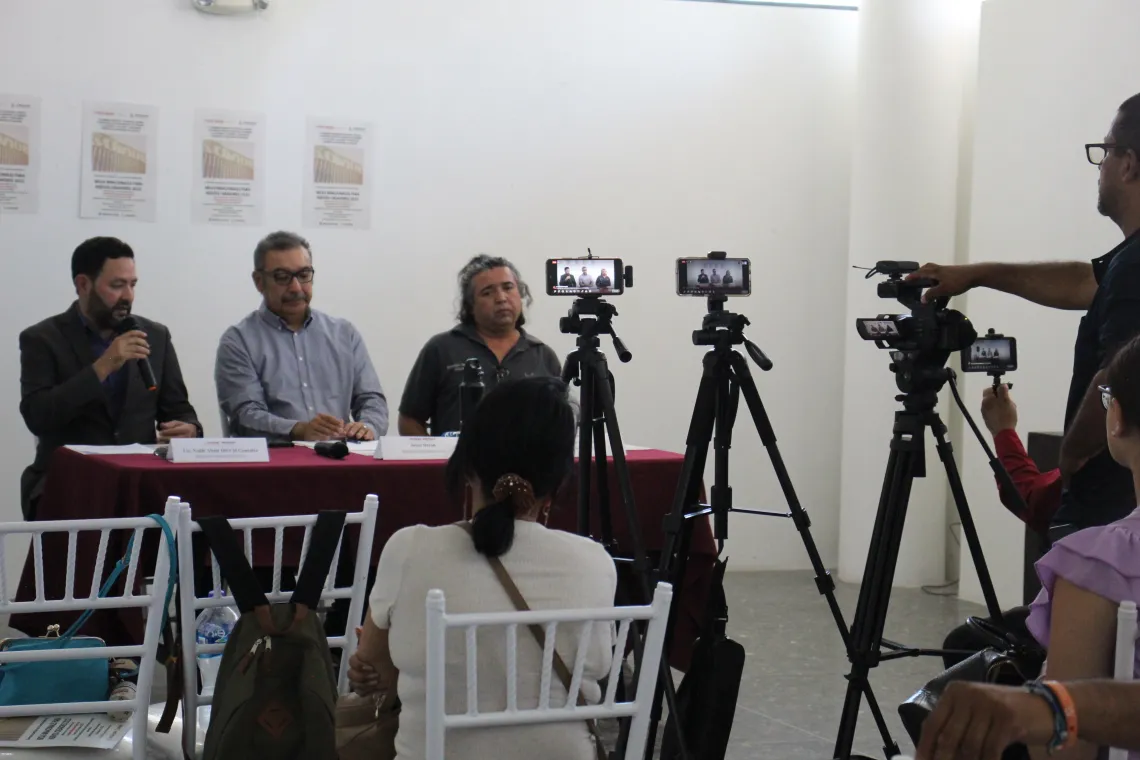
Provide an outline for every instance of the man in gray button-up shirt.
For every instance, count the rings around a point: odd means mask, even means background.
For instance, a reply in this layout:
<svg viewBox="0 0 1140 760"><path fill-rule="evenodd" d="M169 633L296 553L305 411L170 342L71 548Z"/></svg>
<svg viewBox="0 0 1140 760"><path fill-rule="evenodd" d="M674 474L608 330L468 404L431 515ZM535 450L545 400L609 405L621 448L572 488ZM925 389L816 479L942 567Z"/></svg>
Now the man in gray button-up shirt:
<svg viewBox="0 0 1140 760"><path fill-rule="evenodd" d="M277 231L260 242L255 250L253 280L264 300L261 307L230 328L222 336L217 353L215 379L219 405L230 435L285 440L325 440L339 438L371 440L388 432L388 411L386 399L360 334L350 322L309 309L314 273L309 245L301 236Z"/></svg>

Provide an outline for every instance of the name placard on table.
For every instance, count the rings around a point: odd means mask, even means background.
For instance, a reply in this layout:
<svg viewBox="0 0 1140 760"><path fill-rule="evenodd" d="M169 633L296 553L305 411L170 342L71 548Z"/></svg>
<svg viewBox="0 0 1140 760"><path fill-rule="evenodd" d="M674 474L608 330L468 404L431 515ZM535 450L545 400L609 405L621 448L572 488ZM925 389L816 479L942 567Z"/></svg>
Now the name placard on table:
<svg viewBox="0 0 1140 760"><path fill-rule="evenodd" d="M170 441L167 456L168 460L174 463L245 463L268 462L269 458L267 442L265 438L175 438Z"/></svg>
<svg viewBox="0 0 1140 760"><path fill-rule="evenodd" d="M455 449L458 437L426 437L384 436L379 438L379 443L376 448L375 458L393 461L432 460L444 460L449 459Z"/></svg>

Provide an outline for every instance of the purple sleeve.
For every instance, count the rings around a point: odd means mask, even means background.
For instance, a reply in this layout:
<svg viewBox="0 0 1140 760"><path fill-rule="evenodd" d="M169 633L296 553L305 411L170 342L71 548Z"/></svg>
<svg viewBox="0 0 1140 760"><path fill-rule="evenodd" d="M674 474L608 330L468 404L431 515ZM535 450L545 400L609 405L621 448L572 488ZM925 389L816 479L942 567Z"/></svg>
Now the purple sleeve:
<svg viewBox="0 0 1140 760"><path fill-rule="evenodd" d="M1140 519L1139 510L1128 517L1107 526L1090 528L1073 534L1056 543L1035 567L1042 584L1042 590L1032 604L1027 623L1030 632L1039 643L1048 648L1053 591L1057 578L1063 578L1074 585L1116 603L1127 600L1140 602Z"/></svg>

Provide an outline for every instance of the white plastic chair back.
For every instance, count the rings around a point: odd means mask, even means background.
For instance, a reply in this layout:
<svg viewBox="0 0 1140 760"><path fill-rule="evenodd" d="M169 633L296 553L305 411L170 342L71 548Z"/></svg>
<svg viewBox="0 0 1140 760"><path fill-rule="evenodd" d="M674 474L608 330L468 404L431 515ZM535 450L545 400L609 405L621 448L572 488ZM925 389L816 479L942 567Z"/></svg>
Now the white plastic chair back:
<svg viewBox="0 0 1140 760"><path fill-rule="evenodd" d="M345 526L337 545L321 597L322 603L349 598L348 623L345 634L328 638L329 648L342 650L337 688L341 694L348 692L347 673L349 657L358 647L355 627L363 617L366 591L375 529L378 500L377 495L367 495L362 512L350 512L346 515ZM197 658L199 654L221 653L224 649L224 644L197 644L195 620L205 608L237 605L234 599L217 593L224 588L220 569L211 550L210 557L214 597L197 597L194 592L195 568L191 536L200 531L199 525L193 521L189 504L184 506L179 516L180 534L184 538L178 541L179 576L182 581L179 612L182 661L184 676L184 716L197 716L199 707L212 704L212 694L197 694ZM265 592L270 604L290 601L292 591L281 591L284 538L286 528L304 529L298 572L304 565L317 515L306 515L229 519L229 524L242 538L245 557L252 562L253 531L272 530L274 537L272 587ZM341 588L335 584L336 570L345 536L351 525L360 525L352 584ZM192 749L196 740L197 719L185 720L184 746Z"/></svg>
<svg viewBox="0 0 1140 760"><path fill-rule="evenodd" d="M1137 606L1135 602L1129 601L1122 601L1118 607L1117 630L1114 662L1114 679L1120 681L1133 681L1134 677L1137 631ZM1109 760L1127 760L1128 750L1113 748L1109 752Z"/></svg>
<svg viewBox="0 0 1140 760"><path fill-rule="evenodd" d="M170 575L169 545L154 521L147 517L0 523L0 614L9 614L141 608L146 616L143 643L138 645L9 652L0 652L0 664L15 662L59 661L98 658L136 658L140 662L135 698L127 700L12 706L0 706L0 718L69 714L131 712L131 736L146 737L151 694L161 629L163 608ZM16 602L9 591L4 552L7 537L30 534L34 569L35 600ZM49 600L45 597L43 536L50 533L67 533L67 557L51 556L47 561L67 566L63 599ZM98 598L104 575L121 557L107 555L111 531L132 531L134 538L131 553L125 570L122 594ZM90 588L75 589L75 566L80 533L99 533L98 547ZM160 536L154 568L140 568L140 553L146 529ZM169 497L163 514L173 531L177 532L180 503L178 497ZM133 742L132 757L136 760L147 758L145 741ZM142 589L144 579L153 574L150 588Z"/></svg>
<svg viewBox="0 0 1140 760"><path fill-rule="evenodd" d="M446 730L632 717L625 758L631 760L644 756L652 698L663 648L665 629L672 596L671 584L658 583L651 605L592 609L485 613L447 614L443 591L430 590L426 599L427 628L426 691L426 760L444 760ZM506 709L499 712L480 712L478 708L477 630L488 626L506 629ZM606 691L598 705L581 706L577 705L591 632L596 622L619 624ZM520 710L518 703L517 650L521 627L524 640L531 641L527 625L541 624L546 632L538 707ZM447 629L463 629L466 637L466 712L459 714L446 713L445 646ZM572 677L565 703L551 704L553 652L559 624L579 624L578 647L571 670ZM632 622L648 620L642 659L644 673L639 678L633 700L616 702L616 691Z"/></svg>

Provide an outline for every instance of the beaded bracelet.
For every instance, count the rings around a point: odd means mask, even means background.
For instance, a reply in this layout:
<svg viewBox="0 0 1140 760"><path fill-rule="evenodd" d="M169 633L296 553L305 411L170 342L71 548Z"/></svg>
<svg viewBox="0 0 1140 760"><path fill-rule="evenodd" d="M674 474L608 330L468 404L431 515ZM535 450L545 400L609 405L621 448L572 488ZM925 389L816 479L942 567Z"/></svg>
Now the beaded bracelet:
<svg viewBox="0 0 1140 760"><path fill-rule="evenodd" d="M1077 742L1078 726L1075 705L1066 687L1056 681L1032 681L1025 684L1026 691L1044 699L1049 705L1053 715L1054 727L1053 737L1047 746L1049 754L1074 746Z"/></svg>

